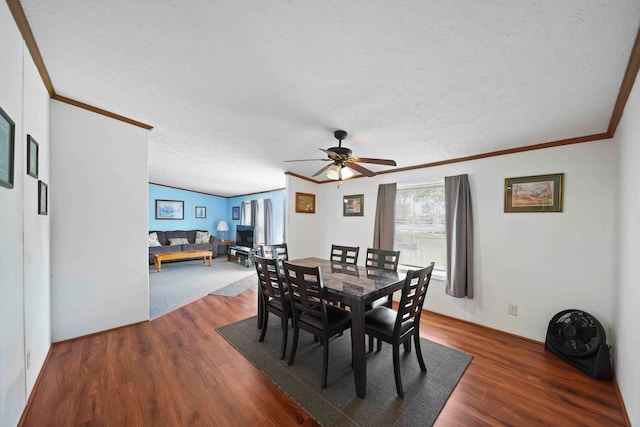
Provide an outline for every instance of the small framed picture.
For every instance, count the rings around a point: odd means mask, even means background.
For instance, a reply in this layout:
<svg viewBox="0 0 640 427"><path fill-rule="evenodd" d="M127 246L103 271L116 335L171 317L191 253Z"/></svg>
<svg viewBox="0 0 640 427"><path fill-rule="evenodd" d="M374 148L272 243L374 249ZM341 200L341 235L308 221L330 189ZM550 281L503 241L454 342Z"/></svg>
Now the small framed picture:
<svg viewBox="0 0 640 427"><path fill-rule="evenodd" d="M234 206L236 207L232 207L232 220L239 220L240 218L240 207L238 206Z"/></svg>
<svg viewBox="0 0 640 427"><path fill-rule="evenodd" d="M40 180L38 182L38 215L48 215L48 188L47 184Z"/></svg>
<svg viewBox="0 0 640 427"><path fill-rule="evenodd" d="M563 206L563 173L556 174L540 175L505 179L505 189L504 212L562 212Z"/></svg>
<svg viewBox="0 0 640 427"><path fill-rule="evenodd" d="M37 179L38 177L39 149L39 145L31 135L27 135L27 174Z"/></svg>
<svg viewBox="0 0 640 427"><path fill-rule="evenodd" d="M315 214L316 207L315 194L301 193L296 192L295 199L295 212L300 213L308 213Z"/></svg>
<svg viewBox="0 0 640 427"><path fill-rule="evenodd" d="M0 186L11 189L14 185L14 150L15 124L2 108L0 108Z"/></svg>
<svg viewBox="0 0 640 427"><path fill-rule="evenodd" d="M184 220L184 201L168 200L156 200L156 206L155 219L170 220Z"/></svg>
<svg viewBox="0 0 640 427"><path fill-rule="evenodd" d="M206 218L206 207L202 206L196 206L195 209L195 217L198 218Z"/></svg>
<svg viewBox="0 0 640 427"><path fill-rule="evenodd" d="M364 216L364 194L359 195L349 195L343 197L343 216Z"/></svg>

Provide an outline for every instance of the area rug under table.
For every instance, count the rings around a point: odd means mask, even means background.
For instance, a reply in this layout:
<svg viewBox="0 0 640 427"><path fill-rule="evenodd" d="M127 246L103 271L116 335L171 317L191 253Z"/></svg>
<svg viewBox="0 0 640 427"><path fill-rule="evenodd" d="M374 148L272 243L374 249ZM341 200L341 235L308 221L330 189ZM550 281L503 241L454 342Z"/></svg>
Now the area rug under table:
<svg viewBox="0 0 640 427"><path fill-rule="evenodd" d="M252 317L218 329L219 333L320 424L326 426L429 426L433 424L471 360L472 356L422 338L421 346L427 370L427 374L421 373L414 349L408 354L401 348L401 370L405 398L401 399L397 395L394 378L391 346L383 342L382 351L367 353L367 393L365 399L357 398L351 367L351 342L349 332L330 340L328 382L324 390L319 387L322 364L322 346L314 342L312 336L304 331L300 331L299 342L294 365L288 366L286 360L279 360L281 338L280 319L271 316L264 343L258 341L260 331L256 327L256 318ZM290 331L287 353L288 358L292 336Z"/></svg>

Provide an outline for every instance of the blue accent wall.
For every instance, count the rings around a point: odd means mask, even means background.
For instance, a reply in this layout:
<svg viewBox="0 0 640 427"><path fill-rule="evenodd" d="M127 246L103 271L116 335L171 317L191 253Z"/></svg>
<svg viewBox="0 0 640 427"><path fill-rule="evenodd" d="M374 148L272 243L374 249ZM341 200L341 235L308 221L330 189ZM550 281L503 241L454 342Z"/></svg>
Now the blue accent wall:
<svg viewBox="0 0 640 427"><path fill-rule="evenodd" d="M285 208L284 204L285 200L285 190L276 191L229 198L228 218L230 233L229 237L235 240L236 226L240 224L239 220L231 221L231 211L232 207L241 207L241 203L244 201L270 198L272 202L272 214L273 222L272 226L273 238L273 244L284 243L284 228Z"/></svg>
<svg viewBox="0 0 640 427"><path fill-rule="evenodd" d="M230 208L228 209L228 199L221 197L209 195L152 184L149 184L149 230L169 231L174 230L206 230L217 236L216 227L219 220L230 220ZM155 219L155 200L173 200L184 201L184 220L159 220ZM206 207L206 218L195 218L195 206L202 206ZM225 234L229 237L229 231Z"/></svg>
<svg viewBox="0 0 640 427"><path fill-rule="evenodd" d="M272 202L273 234L273 244L284 243L285 192L284 190L227 198L188 191L153 184L149 184L149 230L169 231L174 230L207 230L216 236L220 236L216 229L219 220L226 220L230 229L224 234L226 239L235 240L236 227L241 221L232 219L232 207L240 207L243 201L270 198ZM184 201L184 220L155 220L155 200L173 200ZM195 218L195 206L206 206L206 218Z"/></svg>

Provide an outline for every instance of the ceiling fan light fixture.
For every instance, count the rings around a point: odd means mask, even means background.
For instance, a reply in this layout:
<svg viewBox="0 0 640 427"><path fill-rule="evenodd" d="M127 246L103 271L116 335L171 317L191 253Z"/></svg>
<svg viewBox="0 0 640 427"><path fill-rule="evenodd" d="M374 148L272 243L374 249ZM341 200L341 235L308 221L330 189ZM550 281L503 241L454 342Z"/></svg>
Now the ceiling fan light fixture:
<svg viewBox="0 0 640 427"><path fill-rule="evenodd" d="M335 180L339 180L340 178L340 167L337 165L333 165L328 169L327 173L327 177L330 179Z"/></svg>
<svg viewBox="0 0 640 427"><path fill-rule="evenodd" d="M344 179L348 179L351 178L354 174L354 173L351 168L344 166L346 167L342 167L342 171L341 171L343 180Z"/></svg>

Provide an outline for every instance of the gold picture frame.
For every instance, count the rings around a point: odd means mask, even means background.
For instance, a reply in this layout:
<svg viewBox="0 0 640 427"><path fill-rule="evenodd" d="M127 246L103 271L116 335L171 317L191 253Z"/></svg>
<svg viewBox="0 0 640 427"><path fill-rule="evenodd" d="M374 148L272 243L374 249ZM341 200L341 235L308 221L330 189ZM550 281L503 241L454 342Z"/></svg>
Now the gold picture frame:
<svg viewBox="0 0 640 427"><path fill-rule="evenodd" d="M563 173L552 174L530 176L511 178L506 178L504 192L505 196L504 203L504 213L523 212L562 212L563 208Z"/></svg>
<svg viewBox="0 0 640 427"><path fill-rule="evenodd" d="M296 192L295 197L295 213L306 213L315 214L316 207L315 194L303 193Z"/></svg>

